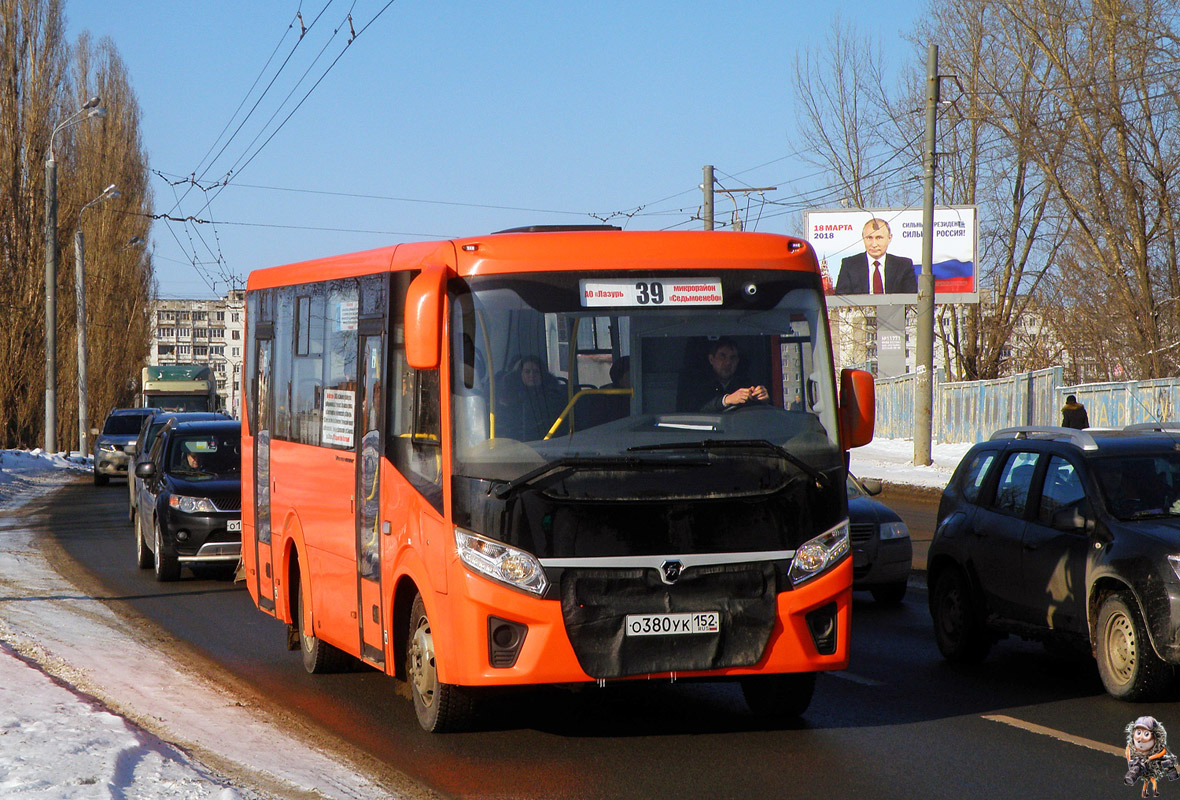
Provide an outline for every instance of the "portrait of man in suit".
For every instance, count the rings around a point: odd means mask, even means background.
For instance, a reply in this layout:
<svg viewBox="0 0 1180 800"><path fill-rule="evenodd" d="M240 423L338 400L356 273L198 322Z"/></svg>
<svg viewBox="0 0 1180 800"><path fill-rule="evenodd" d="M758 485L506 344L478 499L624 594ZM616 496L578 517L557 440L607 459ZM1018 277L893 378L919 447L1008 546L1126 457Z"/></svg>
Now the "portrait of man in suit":
<svg viewBox="0 0 1180 800"><path fill-rule="evenodd" d="M892 237L888 223L884 219L873 218L866 223L861 233L866 251L843 259L834 294L890 294L894 293L917 294L917 284L913 262L910 258L890 254L886 252Z"/></svg>

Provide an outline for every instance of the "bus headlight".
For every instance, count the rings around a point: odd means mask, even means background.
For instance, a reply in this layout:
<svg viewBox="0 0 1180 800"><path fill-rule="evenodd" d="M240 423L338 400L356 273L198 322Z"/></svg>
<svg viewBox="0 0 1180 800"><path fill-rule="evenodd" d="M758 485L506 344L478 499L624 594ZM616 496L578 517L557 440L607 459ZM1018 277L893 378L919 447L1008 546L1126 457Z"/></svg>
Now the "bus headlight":
<svg viewBox="0 0 1180 800"><path fill-rule="evenodd" d="M495 580L538 596L543 595L548 585L547 577L541 564L532 554L456 527L454 531L457 552L463 563L478 572Z"/></svg>
<svg viewBox="0 0 1180 800"><path fill-rule="evenodd" d="M838 562L850 550L849 537L849 524L846 520L838 526L808 541L797 549L790 568L789 575L792 585L797 585L821 573Z"/></svg>

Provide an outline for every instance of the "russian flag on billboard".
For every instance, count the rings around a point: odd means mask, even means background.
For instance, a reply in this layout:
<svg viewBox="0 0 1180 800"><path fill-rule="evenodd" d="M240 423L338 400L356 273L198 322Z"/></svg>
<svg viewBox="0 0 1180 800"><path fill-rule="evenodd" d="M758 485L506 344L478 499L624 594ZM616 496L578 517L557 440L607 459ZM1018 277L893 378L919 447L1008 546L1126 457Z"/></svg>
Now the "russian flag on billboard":
<svg viewBox="0 0 1180 800"><path fill-rule="evenodd" d="M953 258L949 258L939 261L935 261L932 266L932 272L935 279L935 293L970 293L974 291L974 264L970 261L964 261Z"/></svg>

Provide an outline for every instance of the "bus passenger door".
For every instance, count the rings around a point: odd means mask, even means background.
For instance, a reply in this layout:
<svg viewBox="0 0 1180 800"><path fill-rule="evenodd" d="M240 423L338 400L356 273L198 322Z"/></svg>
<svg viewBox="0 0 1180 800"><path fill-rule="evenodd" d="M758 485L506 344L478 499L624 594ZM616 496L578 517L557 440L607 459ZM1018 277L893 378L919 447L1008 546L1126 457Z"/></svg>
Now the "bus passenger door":
<svg viewBox="0 0 1180 800"><path fill-rule="evenodd" d="M385 650L382 595L380 485L380 466L383 454L382 427L382 411L386 382L382 379L384 355L383 335L362 335L360 341L361 358L359 376L361 391L357 441L357 486L356 523L358 578L358 613L362 643L361 652L365 661L383 667Z"/></svg>
<svg viewBox="0 0 1180 800"><path fill-rule="evenodd" d="M273 423L272 387L273 339L258 339L256 357L258 379L257 416L254 444L255 560L255 576L259 608L274 614L276 609L274 579L272 563L271 498L271 488L269 448L270 431Z"/></svg>

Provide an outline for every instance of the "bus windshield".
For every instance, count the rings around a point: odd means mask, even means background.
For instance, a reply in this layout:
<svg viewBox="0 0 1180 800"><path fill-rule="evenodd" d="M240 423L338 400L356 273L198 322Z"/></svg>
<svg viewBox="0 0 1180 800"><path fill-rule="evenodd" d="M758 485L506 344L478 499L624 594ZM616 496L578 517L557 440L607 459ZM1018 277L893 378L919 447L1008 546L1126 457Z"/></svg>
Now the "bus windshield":
<svg viewBox="0 0 1180 800"><path fill-rule="evenodd" d="M837 428L836 395L822 294L812 274L787 271L745 271L731 279L721 269L713 274L678 273L672 276L549 274L475 277L451 280L451 391L455 473L468 478L509 483L548 472L593 473L596 477L584 487L588 496L629 496L625 486L610 487L610 478L635 488L660 482L665 494L679 491L667 478L633 481L634 475L680 464L691 475L693 459L726 460L747 465L733 470L733 485L709 488L694 480L675 481L688 496L770 490L810 469L825 473L843 466Z"/></svg>

